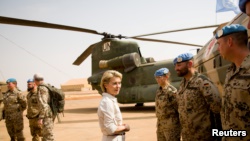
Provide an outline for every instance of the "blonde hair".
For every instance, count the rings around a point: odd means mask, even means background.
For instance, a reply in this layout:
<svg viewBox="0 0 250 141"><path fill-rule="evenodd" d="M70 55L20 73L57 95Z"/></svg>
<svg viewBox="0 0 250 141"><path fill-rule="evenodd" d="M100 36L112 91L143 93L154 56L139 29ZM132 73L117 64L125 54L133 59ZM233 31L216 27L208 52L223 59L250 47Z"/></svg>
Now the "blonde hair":
<svg viewBox="0 0 250 141"><path fill-rule="evenodd" d="M103 92L106 92L106 89L104 85L105 84L109 83L110 79L114 77L120 77L118 78L122 79L122 74L120 72L113 70L106 70L108 71L104 72L103 76L102 76L100 85Z"/></svg>
<svg viewBox="0 0 250 141"><path fill-rule="evenodd" d="M167 85L170 85L170 77L171 73L169 72L166 74L163 75L168 77L167 83L166 81Z"/></svg>

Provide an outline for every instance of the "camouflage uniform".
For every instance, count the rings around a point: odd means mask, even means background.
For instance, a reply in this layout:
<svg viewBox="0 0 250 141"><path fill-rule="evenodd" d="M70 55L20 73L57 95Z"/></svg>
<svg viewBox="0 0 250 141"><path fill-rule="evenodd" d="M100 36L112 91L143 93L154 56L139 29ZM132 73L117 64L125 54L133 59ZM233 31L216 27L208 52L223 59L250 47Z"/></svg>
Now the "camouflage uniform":
<svg viewBox="0 0 250 141"><path fill-rule="evenodd" d="M39 106L38 104L37 97L37 91L32 92L31 90L27 95L27 102L28 106L27 111L27 117L29 120L30 131L33 138L32 137L32 141L39 141L40 139L39 135L40 136L42 136L42 129L40 125L38 123Z"/></svg>
<svg viewBox="0 0 250 141"><path fill-rule="evenodd" d="M171 85L169 85L163 88L161 87L160 86L156 93L155 102L156 102L155 107L157 119L157 140L160 141L179 141L180 139L180 131L181 129L179 121L179 117L177 109L177 104L176 97L177 89Z"/></svg>
<svg viewBox="0 0 250 141"><path fill-rule="evenodd" d="M19 141L24 141L25 139L23 133L24 124L23 121L23 112L26 108L26 100L24 95L19 90L15 88L13 91L8 90L3 96L3 100L5 113L5 120L8 133L11 138L11 141L15 141L16 138Z"/></svg>
<svg viewBox="0 0 250 141"><path fill-rule="evenodd" d="M222 112L221 110L222 124L223 130L242 130L247 131L247 137L242 138L238 137L224 138L224 140L236 141L241 140L250 140L250 62L250 53L244 60L239 68L237 68L233 63L228 69L225 81L224 89L224 93L222 97Z"/></svg>
<svg viewBox="0 0 250 141"><path fill-rule="evenodd" d="M178 109L180 121L182 129L181 134L183 141L209 141L214 140L212 137L212 126L210 118L210 110L216 113L220 113L221 102L217 88L213 84L208 78L196 72L187 82L184 78L181 82L177 97L178 105Z"/></svg>
<svg viewBox="0 0 250 141"><path fill-rule="evenodd" d="M3 116L3 96L0 88L0 122L2 120Z"/></svg>
<svg viewBox="0 0 250 141"><path fill-rule="evenodd" d="M54 140L53 131L52 132L54 124L53 121L52 111L49 104L50 98L49 92L47 88L44 86L38 86L38 102L40 111L39 112L39 119L43 119L43 125L42 130L43 136L42 141L52 141Z"/></svg>

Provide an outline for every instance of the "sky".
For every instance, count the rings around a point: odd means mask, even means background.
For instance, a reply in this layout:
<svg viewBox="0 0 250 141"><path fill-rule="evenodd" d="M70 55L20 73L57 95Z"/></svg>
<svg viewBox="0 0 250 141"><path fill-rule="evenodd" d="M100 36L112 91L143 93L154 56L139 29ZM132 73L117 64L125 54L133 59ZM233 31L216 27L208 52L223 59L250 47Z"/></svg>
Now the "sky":
<svg viewBox="0 0 250 141"><path fill-rule="evenodd" d="M231 20L237 15L232 11L216 13L216 0L184 0L180 1L160 0L103 0L53 0L45 0L41 1L27 0L18 1L14 0L0 0L0 16L10 17L72 26L85 28L101 32L111 33L117 35L131 36L192 27L220 24ZM27 80L32 77L36 73L41 73L44 77L45 82L53 85L57 87L71 79L83 78L87 78L91 76L91 55L78 67L72 64L75 60L88 46L101 40L102 36L86 33L53 29L0 24L0 81L5 81L9 78L16 78L18 82L18 86L22 91L26 90ZM163 43L159 43L131 40L137 42L144 57L153 57L156 61L168 59L176 57L179 53L190 52L195 55L196 47L187 46ZM206 29L156 35L146 37L149 38L185 42L195 44L204 45L212 38L215 28Z"/></svg>

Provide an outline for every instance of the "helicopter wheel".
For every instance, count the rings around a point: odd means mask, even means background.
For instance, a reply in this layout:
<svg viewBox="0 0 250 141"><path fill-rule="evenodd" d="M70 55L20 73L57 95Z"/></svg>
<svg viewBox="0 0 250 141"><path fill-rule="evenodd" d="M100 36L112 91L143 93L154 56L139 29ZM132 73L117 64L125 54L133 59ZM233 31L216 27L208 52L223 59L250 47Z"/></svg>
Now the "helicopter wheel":
<svg viewBox="0 0 250 141"><path fill-rule="evenodd" d="M136 105L134 106L139 107L144 106L144 103L136 103Z"/></svg>

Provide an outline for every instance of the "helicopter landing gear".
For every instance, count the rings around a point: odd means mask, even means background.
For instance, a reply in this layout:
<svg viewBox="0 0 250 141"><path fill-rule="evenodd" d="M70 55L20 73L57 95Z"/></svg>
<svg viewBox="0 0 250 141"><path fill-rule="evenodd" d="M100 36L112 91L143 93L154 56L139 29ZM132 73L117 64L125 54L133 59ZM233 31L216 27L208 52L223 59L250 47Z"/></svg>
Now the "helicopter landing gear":
<svg viewBox="0 0 250 141"><path fill-rule="evenodd" d="M136 105L134 106L139 107L144 106L144 103L136 103Z"/></svg>

